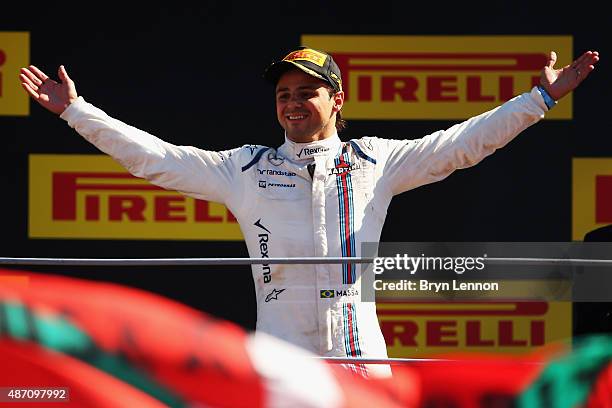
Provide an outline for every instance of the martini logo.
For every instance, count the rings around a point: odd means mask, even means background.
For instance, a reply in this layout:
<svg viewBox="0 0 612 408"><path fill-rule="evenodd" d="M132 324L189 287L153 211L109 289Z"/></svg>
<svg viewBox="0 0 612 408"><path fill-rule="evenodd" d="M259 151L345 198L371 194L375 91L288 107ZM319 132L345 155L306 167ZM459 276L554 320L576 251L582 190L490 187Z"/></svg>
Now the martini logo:
<svg viewBox="0 0 612 408"><path fill-rule="evenodd" d="M229 210L220 204L186 197L174 191L168 191L133 176L128 173L108 156L55 155L30 155L29 190L29 236L35 238L168 239L225 240L241 240L242 236L236 220Z"/></svg>
<svg viewBox="0 0 612 408"><path fill-rule="evenodd" d="M414 357L437 353L460 351L497 352L526 352L553 342L564 340L572 336L571 302L497 302L385 302L377 303L377 313L390 357Z"/></svg>
<svg viewBox="0 0 612 408"><path fill-rule="evenodd" d="M21 87L18 74L21 67L25 67L29 66L30 42L29 32L0 32L0 115L21 116L29 115L29 97L25 91Z"/></svg>
<svg viewBox="0 0 612 408"><path fill-rule="evenodd" d="M539 83L540 71L546 64L550 50L556 50L559 58L558 67L569 64L573 58L572 37L566 36L418 36L302 35L302 42L331 53L342 72L345 96L344 116L348 119L465 119L491 109L521 93L530 91L533 86ZM547 114L547 118L568 119L572 118L571 99L564 98L554 110Z"/></svg>
<svg viewBox="0 0 612 408"><path fill-rule="evenodd" d="M336 165L336 167L332 168L328 168L328 175L339 175L350 172L353 170L360 169L361 167L359 163L357 163L349 164L345 162L341 162L340 164Z"/></svg>
<svg viewBox="0 0 612 408"><path fill-rule="evenodd" d="M573 179L572 184L572 240L577 241L582 241L586 233L601 226L612 224L612 158L574 158L572 162Z"/></svg>

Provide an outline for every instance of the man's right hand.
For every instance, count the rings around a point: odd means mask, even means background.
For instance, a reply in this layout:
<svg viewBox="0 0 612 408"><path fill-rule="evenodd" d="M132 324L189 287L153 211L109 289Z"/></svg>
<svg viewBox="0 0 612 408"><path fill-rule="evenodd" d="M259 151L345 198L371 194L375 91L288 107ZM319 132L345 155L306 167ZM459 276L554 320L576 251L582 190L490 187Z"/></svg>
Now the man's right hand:
<svg viewBox="0 0 612 408"><path fill-rule="evenodd" d="M59 115L78 97L74 83L69 77L63 65L58 68L58 76L61 82L57 82L50 78L35 66L31 65L29 67L20 69L20 79L22 87L28 92L28 94L42 106L50 111Z"/></svg>

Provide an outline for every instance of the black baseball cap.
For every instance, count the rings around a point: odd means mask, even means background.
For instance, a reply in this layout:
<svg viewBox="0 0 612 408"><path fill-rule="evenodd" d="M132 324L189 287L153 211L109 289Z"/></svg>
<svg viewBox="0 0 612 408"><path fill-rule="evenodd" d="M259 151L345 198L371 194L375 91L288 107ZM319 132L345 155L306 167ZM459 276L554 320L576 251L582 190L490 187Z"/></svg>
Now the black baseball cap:
<svg viewBox="0 0 612 408"><path fill-rule="evenodd" d="M342 90L341 72L338 66L331 56L325 52L306 47L300 47L300 48L287 54L282 60L273 63L264 71L264 78L274 84L276 84L283 73L292 68L298 68L306 73L310 75L328 82L333 88L337 92Z"/></svg>

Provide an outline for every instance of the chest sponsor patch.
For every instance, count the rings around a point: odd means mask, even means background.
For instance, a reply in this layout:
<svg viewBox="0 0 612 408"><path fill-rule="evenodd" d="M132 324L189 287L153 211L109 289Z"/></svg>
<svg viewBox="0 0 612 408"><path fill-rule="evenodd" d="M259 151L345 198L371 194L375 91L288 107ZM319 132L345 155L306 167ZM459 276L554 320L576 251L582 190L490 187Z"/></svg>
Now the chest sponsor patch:
<svg viewBox="0 0 612 408"><path fill-rule="evenodd" d="M361 165L359 163L355 163L351 164L345 162L337 165L333 168L328 168L328 175L337 175L347 173L357 169L361 169Z"/></svg>
<svg viewBox="0 0 612 408"><path fill-rule="evenodd" d="M294 172L284 170L274 169L257 169L260 175L279 176L283 176L292 177L296 176L296 173Z"/></svg>
<svg viewBox="0 0 612 408"><path fill-rule="evenodd" d="M316 146L314 147L305 147L300 150L296 155L298 158L301 158L315 155L326 152L330 150L328 147L320 146Z"/></svg>
<svg viewBox="0 0 612 408"><path fill-rule="evenodd" d="M259 180L258 183L259 188L286 188L288 189L297 187L295 183L285 183L273 182L265 180Z"/></svg>
<svg viewBox="0 0 612 408"><path fill-rule="evenodd" d="M273 291L266 296L265 301L266 303L271 301L272 300L278 300L278 295L282 293L282 292L286 290L284 288L279 290L278 291L275 287L273 290Z"/></svg>
<svg viewBox="0 0 612 408"><path fill-rule="evenodd" d="M277 166L281 165L284 161L284 158L277 155L278 154L274 151L269 153L268 154L267 159L272 165Z"/></svg>
<svg viewBox="0 0 612 408"><path fill-rule="evenodd" d="M324 299L327 298L343 297L350 296L357 296L359 295L359 291L355 289L338 290L328 289L322 289L324 290L320 290L320 298Z"/></svg>

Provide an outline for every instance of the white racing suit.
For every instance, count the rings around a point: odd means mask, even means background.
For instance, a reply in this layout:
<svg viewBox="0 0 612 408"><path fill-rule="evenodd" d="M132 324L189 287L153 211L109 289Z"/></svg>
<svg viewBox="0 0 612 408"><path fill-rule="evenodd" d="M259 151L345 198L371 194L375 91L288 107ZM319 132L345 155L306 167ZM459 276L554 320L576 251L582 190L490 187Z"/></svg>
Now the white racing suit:
<svg viewBox="0 0 612 408"><path fill-rule="evenodd" d="M391 140L368 136L343 143L337 135L314 143L295 143L287 140L277 149L253 145L220 152L206 151L194 147L176 146L112 118L80 98L69 106L61 116L83 137L116 160L135 176L144 178L156 185L193 197L226 204L240 224L251 257L360 257L361 242L378 242L390 200L396 194L443 179L455 170L472 166L506 144L522 131L542 118L547 109L537 87L494 109L452 127L415 140ZM257 301L257 330L268 333L323 356L378 358L386 358L386 346L378 322L374 302L360 302L360 264L282 265L252 265ZM387 366L368 366L373 374L389 373Z"/></svg>

